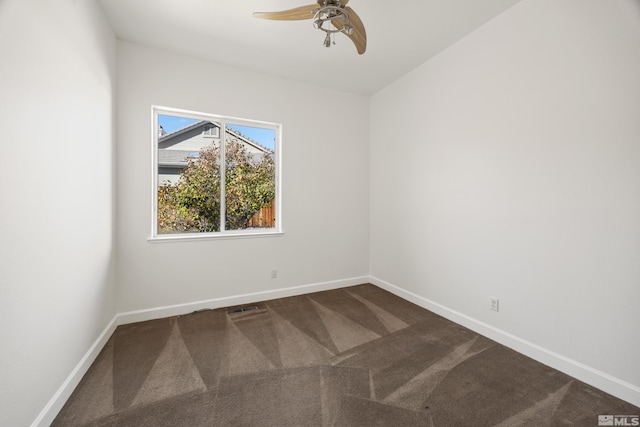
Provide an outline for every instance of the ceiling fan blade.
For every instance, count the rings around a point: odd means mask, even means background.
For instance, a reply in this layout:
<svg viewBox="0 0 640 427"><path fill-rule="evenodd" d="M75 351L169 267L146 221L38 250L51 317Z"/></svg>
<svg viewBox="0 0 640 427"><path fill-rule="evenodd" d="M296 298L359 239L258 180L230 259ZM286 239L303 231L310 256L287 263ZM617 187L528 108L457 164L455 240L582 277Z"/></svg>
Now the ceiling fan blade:
<svg viewBox="0 0 640 427"><path fill-rule="evenodd" d="M359 54L363 54L366 50L366 46L367 42L366 37L366 32L363 23L359 17L352 8L346 7L345 9L349 15L350 23L353 28L353 33L350 35L343 33L352 40ZM336 19L331 22L336 28L342 30L344 26L344 22L338 19Z"/></svg>
<svg viewBox="0 0 640 427"><path fill-rule="evenodd" d="M273 20L299 20L312 19L314 15L314 11L318 9L318 4L313 4L283 11L271 12L256 12L252 15L257 18Z"/></svg>

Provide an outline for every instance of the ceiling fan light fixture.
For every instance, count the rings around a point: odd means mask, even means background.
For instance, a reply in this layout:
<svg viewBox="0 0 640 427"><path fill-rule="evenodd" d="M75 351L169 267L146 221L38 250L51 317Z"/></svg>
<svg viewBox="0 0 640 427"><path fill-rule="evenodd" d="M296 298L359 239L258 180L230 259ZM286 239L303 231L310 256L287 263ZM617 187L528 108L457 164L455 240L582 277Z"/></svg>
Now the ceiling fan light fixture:
<svg viewBox="0 0 640 427"><path fill-rule="evenodd" d="M328 48L331 46L331 34L329 33L327 33L324 40L324 46Z"/></svg>
<svg viewBox="0 0 640 427"><path fill-rule="evenodd" d="M345 24L343 28L343 32L349 36L351 36L352 35L354 31L353 27L349 24Z"/></svg>

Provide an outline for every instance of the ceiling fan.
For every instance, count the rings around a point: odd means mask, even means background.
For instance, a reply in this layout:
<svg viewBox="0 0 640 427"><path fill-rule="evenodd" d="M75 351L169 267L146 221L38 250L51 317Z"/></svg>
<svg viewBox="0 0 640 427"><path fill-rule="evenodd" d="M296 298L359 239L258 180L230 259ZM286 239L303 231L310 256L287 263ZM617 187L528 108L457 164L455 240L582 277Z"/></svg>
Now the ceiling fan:
<svg viewBox="0 0 640 427"><path fill-rule="evenodd" d="M272 12L254 12L253 16L259 18L273 20L301 20L312 19L314 28L325 32L324 47L331 47L333 34L342 32L353 42L359 54L363 54L366 50L366 34L364 26L361 20L352 8L346 6L349 0L317 0L317 4L313 4L282 11Z"/></svg>

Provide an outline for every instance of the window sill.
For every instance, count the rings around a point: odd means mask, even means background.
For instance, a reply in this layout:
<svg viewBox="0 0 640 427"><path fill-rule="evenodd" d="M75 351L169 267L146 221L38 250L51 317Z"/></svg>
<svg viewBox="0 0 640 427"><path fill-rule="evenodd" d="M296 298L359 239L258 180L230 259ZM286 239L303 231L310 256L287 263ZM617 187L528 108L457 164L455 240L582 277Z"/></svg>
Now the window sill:
<svg viewBox="0 0 640 427"><path fill-rule="evenodd" d="M277 237L281 236L285 233L281 231L245 232L239 231L237 232L227 232L215 234L213 233L194 233L172 234L154 236L147 238L148 242L153 243L178 242L193 241L226 239L249 238Z"/></svg>

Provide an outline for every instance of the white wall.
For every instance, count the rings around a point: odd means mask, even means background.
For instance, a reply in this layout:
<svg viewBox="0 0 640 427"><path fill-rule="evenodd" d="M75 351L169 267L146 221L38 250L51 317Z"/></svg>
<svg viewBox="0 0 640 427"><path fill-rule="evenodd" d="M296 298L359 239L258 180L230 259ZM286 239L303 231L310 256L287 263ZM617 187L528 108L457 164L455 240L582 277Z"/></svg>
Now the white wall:
<svg viewBox="0 0 640 427"><path fill-rule="evenodd" d="M445 308L442 312L454 313L509 334L572 360L568 364L610 375L630 391L626 396L640 403L640 308L640 72L640 3L632 0L524 0L485 26L375 95L371 101L371 274L381 282L396 286ZM489 296L500 297L500 312L489 310Z"/></svg>
<svg viewBox="0 0 640 427"><path fill-rule="evenodd" d="M127 312L310 284L315 284L366 276L368 271L368 99L310 85L240 70L127 42L118 42L118 147L117 151L118 241L117 255L119 296L119 311ZM161 243L148 241L151 227L151 108L153 104L164 106L279 123L283 124L283 236L254 238ZM271 268L278 268L278 279L271 279Z"/></svg>
<svg viewBox="0 0 640 427"><path fill-rule="evenodd" d="M116 40L100 9L92 2L69 0L34 1L30 0L1 0L0 6L0 348L0 426L26 426L35 420L115 314L114 258L113 135L112 127Z"/></svg>
<svg viewBox="0 0 640 427"><path fill-rule="evenodd" d="M52 399L115 313L366 276L401 288L452 313L519 338L638 388L640 269L640 120L640 13L637 0L526 0L381 92L368 99L121 42L118 47L117 213L114 200L113 103L116 42L96 3L71 0L0 0L0 318L0 425L28 425ZM154 104L283 123L284 127L284 236L175 243L148 243L151 217L150 107ZM488 296L500 297L500 313L488 311ZM269 278L272 267L280 270L278 279Z"/></svg>

